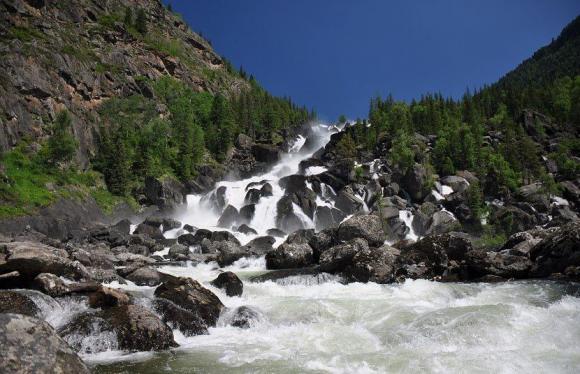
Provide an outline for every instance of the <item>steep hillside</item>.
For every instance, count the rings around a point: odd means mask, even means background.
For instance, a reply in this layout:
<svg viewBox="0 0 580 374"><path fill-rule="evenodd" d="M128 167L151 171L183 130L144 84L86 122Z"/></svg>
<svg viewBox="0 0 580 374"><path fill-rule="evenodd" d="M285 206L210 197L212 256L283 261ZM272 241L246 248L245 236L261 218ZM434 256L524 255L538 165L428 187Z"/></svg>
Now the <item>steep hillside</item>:
<svg viewBox="0 0 580 374"><path fill-rule="evenodd" d="M145 79L155 80L164 75L171 75L196 91L237 93L250 86L247 82L228 71L227 66L204 39L192 32L179 17L167 11L158 0L126 0L104 1L91 0L47 1L21 1L3 0L0 4L0 47L3 57L0 63L0 151L8 150L24 137L35 139L43 138L59 110L67 109L71 113L74 133L80 144L79 160L85 165L96 150L95 134L98 130L98 108L109 98L134 94L152 95L151 89L145 83ZM127 8L144 10L149 31L143 35L123 21Z"/></svg>

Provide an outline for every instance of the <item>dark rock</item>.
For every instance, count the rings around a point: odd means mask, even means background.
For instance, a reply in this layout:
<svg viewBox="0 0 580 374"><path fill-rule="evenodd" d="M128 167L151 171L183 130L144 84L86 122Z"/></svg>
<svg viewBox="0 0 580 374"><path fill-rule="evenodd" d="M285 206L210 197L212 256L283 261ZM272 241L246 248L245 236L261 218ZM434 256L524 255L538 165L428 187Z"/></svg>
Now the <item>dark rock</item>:
<svg viewBox="0 0 580 374"><path fill-rule="evenodd" d="M410 196L413 200L418 202L423 200L423 199L430 191L427 186L428 182L428 175L425 167L419 164L415 164L412 168L410 168L404 176L401 181L401 186Z"/></svg>
<svg viewBox="0 0 580 374"><path fill-rule="evenodd" d="M154 286L160 284L162 281L162 274L158 272L155 268L147 266L143 267L140 267L128 274L125 278L133 282L139 286Z"/></svg>
<svg viewBox="0 0 580 374"><path fill-rule="evenodd" d="M229 320L229 325L240 328L250 328L254 324L262 319L261 314L253 308L246 306L239 306L230 313L232 314Z"/></svg>
<svg viewBox="0 0 580 374"><path fill-rule="evenodd" d="M424 235L434 235L446 233L452 231L458 227L459 223L452 214L446 211L438 211L433 214L429 221L428 227Z"/></svg>
<svg viewBox="0 0 580 374"><path fill-rule="evenodd" d="M257 235L257 231L245 224L243 224L238 227L237 227L236 231L247 235Z"/></svg>
<svg viewBox="0 0 580 374"><path fill-rule="evenodd" d="M263 274L252 277L250 279L251 282L256 282L277 281L291 277L298 276L308 275L309 276L315 276L321 274L321 270L317 267L305 267L301 268L287 269L282 269L273 271Z"/></svg>
<svg viewBox="0 0 580 374"><path fill-rule="evenodd" d="M160 239L164 238L160 228L144 223L140 223L137 227L134 232L134 234L139 235L145 235L150 238L155 239Z"/></svg>
<svg viewBox="0 0 580 374"><path fill-rule="evenodd" d="M79 314L58 332L71 346L77 350L85 349L84 353L95 353L111 349L118 349L134 351L163 350L177 346L173 338L172 330L154 314L142 306L136 305L122 305L95 312L87 312ZM110 334L116 336L116 341L110 343ZM91 344L85 344L84 340L90 340ZM99 342L99 338L104 340ZM110 333L105 335L102 333Z"/></svg>
<svg viewBox="0 0 580 374"><path fill-rule="evenodd" d="M155 290L155 296L159 298L163 298L173 302L180 307L199 315L207 327L215 325L224 306L216 295L202 286L193 279L180 277L175 277L167 280Z"/></svg>
<svg viewBox="0 0 580 374"><path fill-rule="evenodd" d="M337 244L337 229L333 228L329 228L316 233L310 238L308 244L312 247L313 251L313 257L315 262L318 262L321 254L322 253Z"/></svg>
<svg viewBox="0 0 580 374"><path fill-rule="evenodd" d="M314 235L315 233L314 229L305 229L301 230L298 230L288 235L287 239L286 239L285 243L290 244L308 244L310 240Z"/></svg>
<svg viewBox="0 0 580 374"><path fill-rule="evenodd" d="M271 228L273 229L269 229L266 231L268 235L275 237L283 237L287 235L287 233L281 230L276 228Z"/></svg>
<svg viewBox="0 0 580 374"><path fill-rule="evenodd" d="M189 246L200 245L203 239L211 238L212 232L208 230L204 229L198 229L195 234L187 233L189 234L184 234L178 237L178 243L184 245Z"/></svg>
<svg viewBox="0 0 580 374"><path fill-rule="evenodd" d="M335 207L339 209L348 215L363 211L364 207L363 201L353 193L352 189L347 187L339 192L335 203Z"/></svg>
<svg viewBox="0 0 580 374"><path fill-rule="evenodd" d="M351 265L353 257L359 252L369 248L365 239L357 238L348 242L337 245L321 253L319 261L320 269L325 272L333 273L343 271L347 266Z"/></svg>
<svg viewBox="0 0 580 374"><path fill-rule="evenodd" d="M218 221L218 225L219 227L230 228L238 222L240 217L239 218L239 213L237 209L231 205L228 205L223 212Z"/></svg>
<svg viewBox="0 0 580 374"><path fill-rule="evenodd" d="M170 218L163 218L162 222L163 232L165 232L171 230L180 228L182 224L180 221Z"/></svg>
<svg viewBox="0 0 580 374"><path fill-rule="evenodd" d="M338 229L338 239L344 241L348 241L352 239L361 238L365 239L370 246L382 246L386 239L380 218L374 215L359 215L352 217L341 224Z"/></svg>
<svg viewBox="0 0 580 374"><path fill-rule="evenodd" d="M311 247L307 244L291 244L283 243L276 249L266 254L266 264L268 269L283 269L305 267L311 265L313 261L313 252Z"/></svg>
<svg viewBox="0 0 580 374"><path fill-rule="evenodd" d="M226 295L231 297L236 296L241 296L243 292L243 284L237 275L232 272L228 271L219 274L217 278L210 282L215 287L225 290Z"/></svg>
<svg viewBox="0 0 580 374"><path fill-rule="evenodd" d="M64 340L60 338L49 324L41 320L20 314L9 314L1 313L0 318L0 345L2 349L2 355L0 355L0 366L5 373L49 373L72 374L87 374L91 372L79 357Z"/></svg>
<svg viewBox="0 0 580 374"><path fill-rule="evenodd" d="M532 276L537 277L545 277L557 273L573 275L572 279L580 279L578 271L580 267L580 221L567 224L561 227L548 236L530 250L530 257L534 262L534 267L532 271Z"/></svg>
<svg viewBox="0 0 580 374"><path fill-rule="evenodd" d="M492 214L490 218L490 222L503 228L507 232L513 233L518 232L525 231L534 227L539 223L535 215L530 214L515 206L507 206L505 207L500 207L494 212Z"/></svg>
<svg viewBox="0 0 580 374"><path fill-rule="evenodd" d="M275 238L271 236L263 236L255 238L245 245L248 251L256 255L264 255L269 252L273 250L273 246L275 243Z"/></svg>
<svg viewBox="0 0 580 374"><path fill-rule="evenodd" d="M268 197L273 195L273 188L271 184L270 183L266 183L261 187L260 192L262 197Z"/></svg>
<svg viewBox="0 0 580 374"><path fill-rule="evenodd" d="M184 203L185 201L185 187L178 181L172 178L159 179L151 177L147 177L145 180L145 190L144 188L145 195L150 202L162 209L169 208L174 208Z"/></svg>
<svg viewBox="0 0 580 374"><path fill-rule="evenodd" d="M128 235L130 232L131 221L128 220L128 219L124 219L119 221L114 225L110 227L112 228L110 229L118 231L120 233Z"/></svg>
<svg viewBox="0 0 580 374"><path fill-rule="evenodd" d="M170 259L177 260L181 260L185 258L187 258L187 256L190 252L188 247L180 244L175 244L169 248L168 256Z"/></svg>
<svg viewBox="0 0 580 374"><path fill-rule="evenodd" d="M272 145L268 144L254 144L252 147L252 153L257 162L262 162L268 164L272 164L279 161L281 156L280 150L276 147Z"/></svg>
<svg viewBox="0 0 580 374"><path fill-rule="evenodd" d="M244 205L240 210L239 215L240 217L240 221L246 223L250 223L252 220L254 216L255 212L255 204Z"/></svg>
<svg viewBox="0 0 580 374"><path fill-rule="evenodd" d="M335 208L326 206L317 206L314 219L315 225L317 230L323 230L332 227L338 226L343 219L346 218L346 214L339 210Z"/></svg>
<svg viewBox="0 0 580 374"><path fill-rule="evenodd" d="M257 204L262 196L260 190L253 188L249 190L248 190L245 197L244 202L247 204Z"/></svg>
<svg viewBox="0 0 580 374"><path fill-rule="evenodd" d="M374 282L382 284L390 283L395 281L395 275L397 267L397 259L400 254L399 250L387 245L376 248L365 248L355 254L351 261L351 265L344 270L344 274L351 279L360 282Z"/></svg>
<svg viewBox="0 0 580 374"><path fill-rule="evenodd" d="M282 230L288 232L293 232L300 229L305 228L303 223L294 212L293 201L289 196L284 196L278 201L277 206L276 226Z"/></svg>
<svg viewBox="0 0 580 374"><path fill-rule="evenodd" d="M216 231L212 233L211 237L211 241L226 241L231 242L239 246L240 244L239 240L230 232L228 231Z"/></svg>
<svg viewBox="0 0 580 374"><path fill-rule="evenodd" d="M41 311L31 297L25 293L14 290L0 290L0 313L12 313L21 314L33 317L38 317Z"/></svg>
<svg viewBox="0 0 580 374"><path fill-rule="evenodd" d="M487 275L491 275L508 279L512 278L521 279L527 277L532 266L532 262L527 257L521 256L516 256L504 254L497 252L486 252L482 250L472 250L465 255L465 267L467 275L463 275L468 279L478 279Z"/></svg>
<svg viewBox="0 0 580 374"><path fill-rule="evenodd" d="M186 336L204 335L208 334L207 323L198 315L197 311L193 311L180 306L169 300L162 298L157 298L153 300L153 306L156 312L160 314L163 322L169 325L174 329L178 329Z"/></svg>
<svg viewBox="0 0 580 374"><path fill-rule="evenodd" d="M461 193L465 191L469 188L469 183L465 178L458 176L447 176L442 178L441 178L440 182L444 185L450 186L453 190L454 193Z"/></svg>
<svg viewBox="0 0 580 374"><path fill-rule="evenodd" d="M187 224L186 224L183 226L183 230L188 231L186 232L192 233L198 230L197 229L197 228L191 225Z"/></svg>

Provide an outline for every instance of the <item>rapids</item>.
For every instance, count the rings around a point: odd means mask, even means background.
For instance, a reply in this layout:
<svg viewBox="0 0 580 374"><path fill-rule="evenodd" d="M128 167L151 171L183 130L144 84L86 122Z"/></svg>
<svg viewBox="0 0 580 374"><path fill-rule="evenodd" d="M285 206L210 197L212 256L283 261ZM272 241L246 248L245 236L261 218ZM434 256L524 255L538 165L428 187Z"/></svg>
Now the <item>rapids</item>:
<svg viewBox="0 0 580 374"><path fill-rule="evenodd" d="M165 266L158 269L169 274L194 278L216 294L229 309L222 314L216 327L209 329L209 335L186 337L178 330L173 331L179 347L169 352L131 353L111 349L97 354L86 353L81 356L99 373L383 373L391 372L414 373L576 373L580 367L580 301L578 285L541 281L509 282L498 284L470 283L439 283L422 280L408 280L402 284L385 285L356 283L344 284L338 276L295 276L278 281L252 282L249 278L267 272L264 257L255 259L242 259L222 270L216 263L180 266ZM220 182L217 187L226 187L225 201L238 209L243 207L247 184L256 183L259 187L267 180L272 186L274 195L260 199L250 226L262 235L275 226L276 204L285 191L278 185L279 178L299 172L299 163L328 141L335 127L316 126L316 145L308 151L300 151L307 140L300 136L285 156L267 173L243 180ZM187 209L176 217L185 224L217 231L218 213L212 209L208 198L215 190L206 196L188 195ZM230 297L208 283L224 270L233 270L244 282L243 297ZM230 326L231 311L238 306L249 306L259 314L248 330ZM126 285L108 284L131 291L143 305L148 305L155 287L139 287L130 283ZM413 212L402 209L400 217L410 229L407 239L418 240L412 228ZM318 196L317 204L333 206L331 186L322 186L324 196ZM314 222L295 205L294 209L307 227L314 227ZM310 167L304 172L308 175L324 172L324 167ZM233 234L244 244L257 235ZM52 316L53 325L65 324L65 318ZM179 236L180 228L166 233L167 238ZM76 310L81 307L72 301L66 310ZM450 187L446 186L442 194L450 193ZM63 312L56 307L51 314ZM167 254L167 249L156 254Z"/></svg>

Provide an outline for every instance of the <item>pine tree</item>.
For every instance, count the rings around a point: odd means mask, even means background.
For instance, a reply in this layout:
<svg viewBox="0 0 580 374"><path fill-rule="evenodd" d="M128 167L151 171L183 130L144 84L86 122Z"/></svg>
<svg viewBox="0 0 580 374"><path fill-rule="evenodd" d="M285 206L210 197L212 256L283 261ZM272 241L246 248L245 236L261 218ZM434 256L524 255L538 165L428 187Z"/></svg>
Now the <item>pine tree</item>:
<svg viewBox="0 0 580 374"><path fill-rule="evenodd" d="M132 8L127 6L125 10L124 23L126 27L131 27L133 24L133 15Z"/></svg>
<svg viewBox="0 0 580 374"><path fill-rule="evenodd" d="M148 30L147 25L147 17L144 9L143 8L139 8L137 12L135 23L135 29L144 36L146 34Z"/></svg>
<svg viewBox="0 0 580 374"><path fill-rule="evenodd" d="M71 118L68 112L65 110L58 113L53 126L53 132L46 145L45 156L47 163L54 166L71 161L76 152L77 146L77 142L70 132L71 131L72 123Z"/></svg>

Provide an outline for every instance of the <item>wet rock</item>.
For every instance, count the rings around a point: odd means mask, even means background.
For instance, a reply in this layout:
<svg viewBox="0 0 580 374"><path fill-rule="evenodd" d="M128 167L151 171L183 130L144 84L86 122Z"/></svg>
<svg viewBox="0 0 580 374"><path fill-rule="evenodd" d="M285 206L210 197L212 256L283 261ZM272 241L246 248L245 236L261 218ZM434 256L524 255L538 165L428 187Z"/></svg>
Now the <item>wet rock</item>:
<svg viewBox="0 0 580 374"><path fill-rule="evenodd" d="M130 304L131 300L130 296L126 293L124 291L103 286L100 286L97 290L89 295L89 302L90 307L95 308L106 308Z"/></svg>
<svg viewBox="0 0 580 374"><path fill-rule="evenodd" d="M365 248L354 255L350 265L345 269L344 274L351 279L360 282L375 282L381 284L391 283L395 281L397 265L397 259L400 254L399 250L388 245L384 245L378 248Z"/></svg>
<svg viewBox="0 0 580 374"><path fill-rule="evenodd" d="M49 324L41 320L20 314L2 314L0 316L0 345L2 349L2 355L0 355L0 366L5 373L40 373L81 374L90 374L89 370L79 357L64 340L60 338Z"/></svg>
<svg viewBox="0 0 580 374"><path fill-rule="evenodd" d="M313 263L313 252L311 247L307 244L301 244L295 243L293 244L283 243L276 249L266 254L266 265L268 269L283 269L305 267Z"/></svg>
<svg viewBox="0 0 580 374"><path fill-rule="evenodd" d="M243 224L238 227L237 227L236 231L242 233L246 235L257 235L257 231L245 224Z"/></svg>
<svg viewBox="0 0 580 374"><path fill-rule="evenodd" d="M175 244L169 248L168 257L171 259L175 260L179 260L186 259L190 252L188 247L180 244Z"/></svg>
<svg viewBox="0 0 580 374"><path fill-rule="evenodd" d="M239 221L240 217L239 213L237 209L231 205L228 205L223 212L218 221L218 225L219 227L230 228L234 225Z"/></svg>
<svg viewBox="0 0 580 374"><path fill-rule="evenodd" d="M150 238L155 239L160 239L164 238L164 237L159 227L156 227L148 224L142 223L137 226L137 227L134 232L134 234L139 235L144 235Z"/></svg>
<svg viewBox="0 0 580 374"><path fill-rule="evenodd" d="M261 187L260 192L262 197L268 197L273 195L273 188L271 184L270 183L266 183Z"/></svg>
<svg viewBox="0 0 580 374"><path fill-rule="evenodd" d="M534 227L538 224L537 218L533 215L515 206L506 206L504 207L498 207L492 214L490 218L490 223L503 227L505 231L514 233L517 232L525 231Z"/></svg>
<svg viewBox="0 0 580 374"><path fill-rule="evenodd" d="M354 194L354 192L349 187L345 187L344 189L339 192L335 202L335 207L343 212L348 215L363 211L364 207L364 204L362 200Z"/></svg>
<svg viewBox="0 0 580 374"><path fill-rule="evenodd" d="M226 295L231 297L236 296L241 296L243 292L243 283L235 273L228 271L219 274L217 278L210 282L215 287L225 290Z"/></svg>
<svg viewBox="0 0 580 374"><path fill-rule="evenodd" d="M544 277L559 273L564 275L571 274L573 279L580 279L578 270L580 269L580 221L576 221L563 226L556 230L531 249L529 253L534 265L532 272L532 276L537 277Z"/></svg>
<svg viewBox="0 0 580 374"><path fill-rule="evenodd" d="M273 249L273 245L275 244L275 238L271 236L262 236L253 239L244 246L251 253L257 255L264 255Z"/></svg>
<svg viewBox="0 0 580 374"><path fill-rule="evenodd" d="M94 312L87 312L79 314L58 332L73 348L84 353L95 353L111 349L117 349L135 351L163 350L178 346L173 337L172 330L153 313L142 306L136 305L121 305Z"/></svg>
<svg viewBox="0 0 580 374"><path fill-rule="evenodd" d="M233 242L227 241L220 241L218 242L212 242L213 247L218 254L217 259L218 264L222 267L228 266L232 264L236 261L242 258L247 256L249 253L242 248L239 244Z"/></svg>
<svg viewBox="0 0 580 374"><path fill-rule="evenodd" d="M250 307L246 306L240 306L233 310L231 314L232 314L229 320L229 324L232 326L245 329L252 327L252 325L261 320L262 318L261 314L256 310Z"/></svg>
<svg viewBox="0 0 580 374"><path fill-rule="evenodd" d="M260 190L256 189L257 188L253 188L249 190L248 190L245 197L244 202L247 204L257 204L262 196Z"/></svg>
<svg viewBox="0 0 580 374"><path fill-rule="evenodd" d="M206 326L215 326L215 325L224 306L216 295L202 286L193 279L180 277L174 277L169 279L161 285L155 291L155 296L159 298L163 298L173 302L180 307L193 313L197 313Z"/></svg>
<svg viewBox="0 0 580 374"><path fill-rule="evenodd" d="M338 229L338 240L347 241L358 238L362 238L366 240L370 246L380 246L386 241L386 236L381 223L380 218L374 215L358 215L350 218L341 224Z"/></svg>
<svg viewBox="0 0 580 374"><path fill-rule="evenodd" d="M526 278L528 275L532 266L532 262L527 257L510 255L497 252L486 252L482 250L472 250L465 255L465 262L464 266L467 274L463 276L469 279L477 279L486 276L491 275L508 279L512 278L519 279Z"/></svg>
<svg viewBox="0 0 580 374"><path fill-rule="evenodd" d="M191 225L187 224L186 224L183 226L183 230L188 231L186 232L192 233L198 230L197 229L197 228Z"/></svg>
<svg viewBox="0 0 580 374"><path fill-rule="evenodd" d="M307 267L290 269L280 269L276 270L263 274L251 277L249 281L254 282L279 281L290 277L301 276L316 276L322 273L321 272L318 266Z"/></svg>
<svg viewBox="0 0 580 374"><path fill-rule="evenodd" d="M119 221L111 227L111 229L116 230L120 233L128 235L130 232L130 228L132 223L128 219L124 219Z"/></svg>
<svg viewBox="0 0 580 374"><path fill-rule="evenodd" d="M277 206L276 226L282 230L286 232L293 232L305 228L303 223L298 217L294 211L293 203L292 199L288 196L284 196L278 201Z"/></svg>
<svg viewBox="0 0 580 374"><path fill-rule="evenodd" d="M38 317L40 314L40 309L28 294L14 290L0 290L0 313L12 313L21 314L33 317Z"/></svg>
<svg viewBox="0 0 580 374"><path fill-rule="evenodd" d="M35 288L44 293L53 297L57 297L62 296L66 294L70 291L69 288L62 279L57 276L53 274L47 273L39 273L35 278L33 283L34 283Z"/></svg>
<svg viewBox="0 0 580 374"><path fill-rule="evenodd" d="M126 252L144 256L148 256L150 255L150 251L148 247L141 245L130 245L130 246L126 248Z"/></svg>
<svg viewBox="0 0 580 374"><path fill-rule="evenodd" d="M516 193L516 197L520 200L531 204L534 208L536 210L540 212L548 212L550 204L547 194L543 190L541 183L531 183L533 184L526 185L519 188Z"/></svg>
<svg viewBox="0 0 580 374"><path fill-rule="evenodd" d="M429 221L428 227L424 235L435 235L444 233L452 231L458 227L459 223L455 217L450 213L446 211L438 211L433 214Z"/></svg>
<svg viewBox="0 0 580 374"><path fill-rule="evenodd" d="M162 298L157 298L153 300L153 306L156 312L160 314L163 322L167 324L174 329L178 329L186 336L205 335L209 333L206 324L197 313L182 307L169 300Z"/></svg>
<svg viewBox="0 0 580 374"><path fill-rule="evenodd" d="M316 233L309 239L308 244L312 247L313 251L313 257L315 262L318 262L321 254L322 253L337 244L337 228L329 228Z"/></svg>
<svg viewBox="0 0 580 374"><path fill-rule="evenodd" d="M255 204L248 204L250 205L246 205L240 209L240 221L246 223L250 223L252 220L254 216L255 212Z"/></svg>
<svg viewBox="0 0 580 374"><path fill-rule="evenodd" d="M287 233L281 230L276 228L272 228L267 230L267 234L274 237L283 237L287 235Z"/></svg>
<svg viewBox="0 0 580 374"><path fill-rule="evenodd" d="M304 229L302 230L298 230L288 235L288 236L285 242L288 244L308 244L310 240L314 235L315 233L314 229Z"/></svg>
<svg viewBox="0 0 580 374"><path fill-rule="evenodd" d="M453 192L457 193L461 193L465 191L469 188L469 183L465 178L458 176L447 176L440 179L441 184L446 185L452 188Z"/></svg>
<svg viewBox="0 0 580 374"><path fill-rule="evenodd" d="M317 206L314 220L317 230L323 230L331 227L335 227L339 225L346 216L346 214L339 210L335 208L326 206Z"/></svg>
<svg viewBox="0 0 580 374"><path fill-rule="evenodd" d="M203 239L208 239L212 237L212 232L208 230L204 229L198 229L195 234L187 233L189 234L184 234L178 237L178 243L184 245L189 246L200 245Z"/></svg>
<svg viewBox="0 0 580 374"><path fill-rule="evenodd" d="M180 228L182 224L180 221L170 218L163 218L162 222L163 232L165 232L171 230Z"/></svg>
<svg viewBox="0 0 580 374"><path fill-rule="evenodd" d="M227 231L216 231L212 233L211 237L211 241L227 241L235 244L239 246L241 244L239 241L231 232Z"/></svg>
<svg viewBox="0 0 580 374"><path fill-rule="evenodd" d="M162 274L158 272L155 268L147 266L143 267L140 267L128 274L125 278L133 282L139 286L154 286L160 284L162 281Z"/></svg>
<svg viewBox="0 0 580 374"><path fill-rule="evenodd" d="M321 271L332 273L340 272L352 263L352 260L357 253L361 251L369 248L368 244L365 239L357 238L348 242L337 245L323 252L320 256L319 262Z"/></svg>
<svg viewBox="0 0 580 374"><path fill-rule="evenodd" d="M256 160L256 161L261 162L268 164L272 164L279 161L281 156L280 150L275 146L268 144L254 144L252 147L252 154Z"/></svg>
<svg viewBox="0 0 580 374"><path fill-rule="evenodd" d="M68 257L68 253L64 250L34 242L13 242L2 244L6 256L4 260L0 265L0 273L6 273L14 271L18 271L22 278L32 280L40 273L49 273L75 279L90 279L90 275L84 266L79 261L71 261Z"/></svg>

